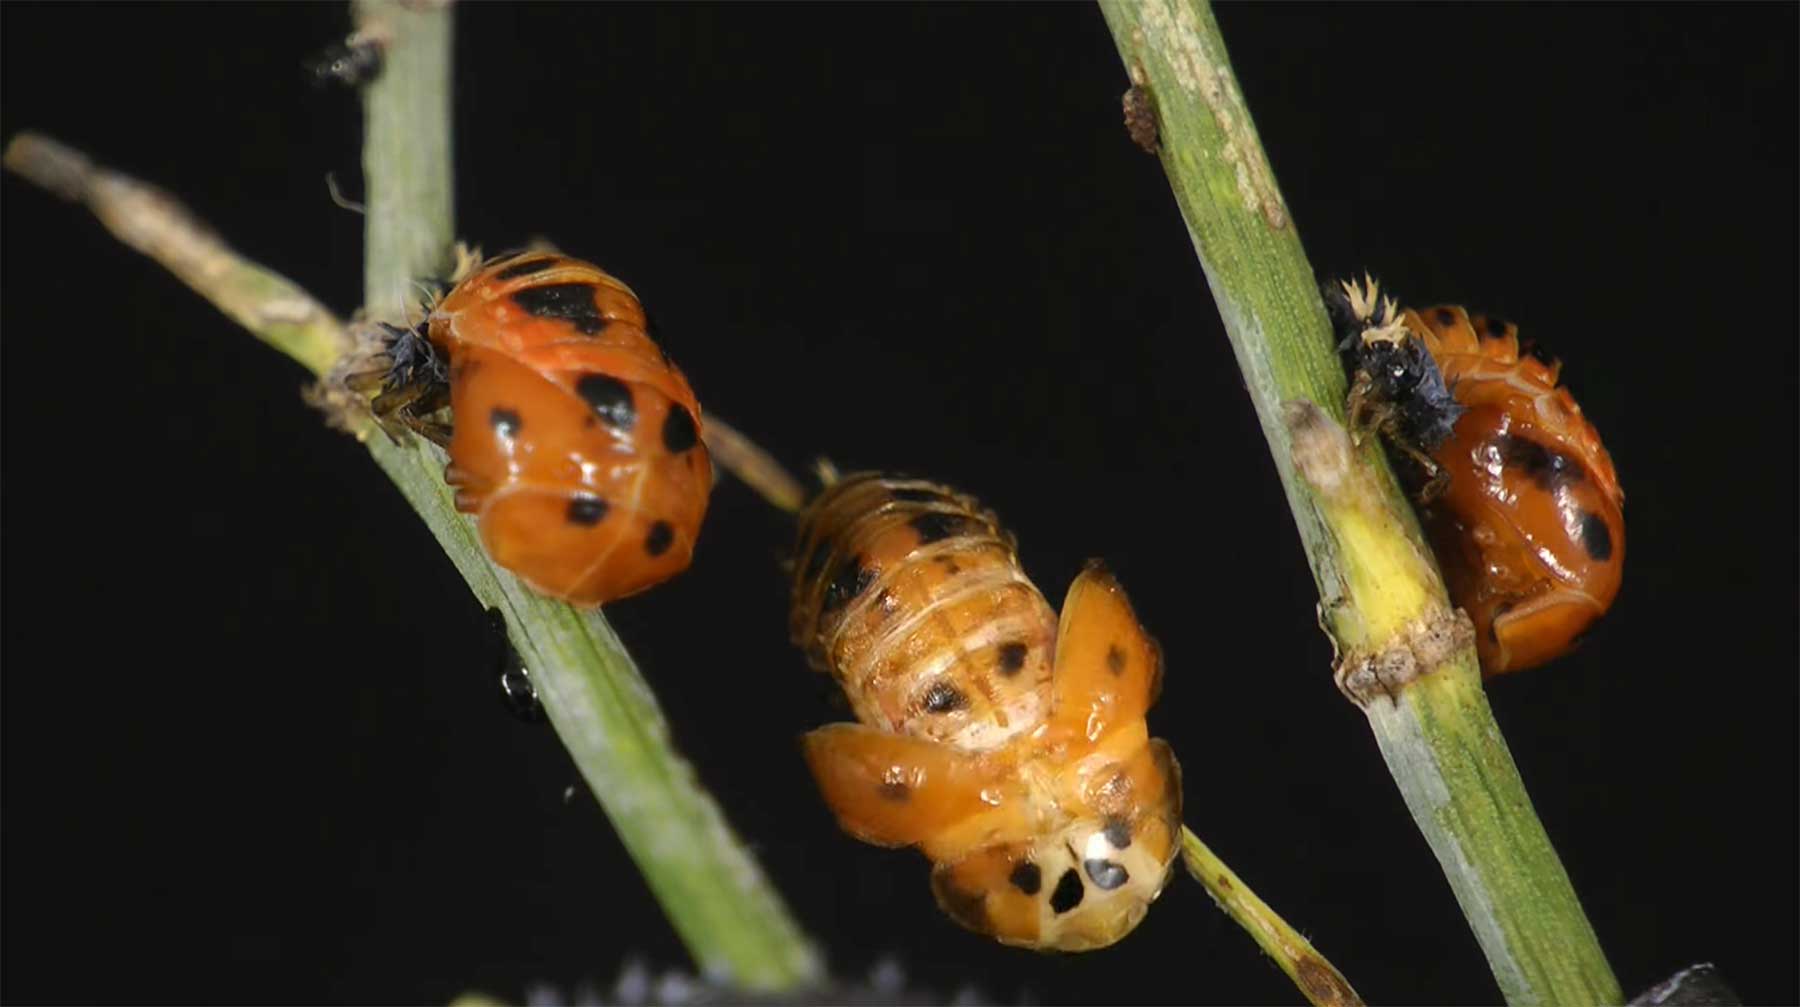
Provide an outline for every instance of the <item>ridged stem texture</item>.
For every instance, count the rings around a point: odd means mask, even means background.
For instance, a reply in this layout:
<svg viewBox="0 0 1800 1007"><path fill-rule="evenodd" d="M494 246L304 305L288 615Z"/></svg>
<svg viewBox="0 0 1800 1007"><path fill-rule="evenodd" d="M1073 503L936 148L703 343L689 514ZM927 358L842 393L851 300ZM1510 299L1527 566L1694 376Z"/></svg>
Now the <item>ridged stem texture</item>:
<svg viewBox="0 0 1800 1007"><path fill-rule="evenodd" d="M1135 135L1154 142L1213 294L1275 461L1321 597L1321 619L1338 650L1337 680L1365 712L1389 770L1445 875L1508 1003L1620 1003L1621 991L1555 851L1538 820L1486 701L1466 623L1454 612L1409 505L1373 439L1356 449L1343 436L1346 382L1319 290L1234 74L1214 16L1205 0L1102 0L1100 6L1134 86Z"/></svg>

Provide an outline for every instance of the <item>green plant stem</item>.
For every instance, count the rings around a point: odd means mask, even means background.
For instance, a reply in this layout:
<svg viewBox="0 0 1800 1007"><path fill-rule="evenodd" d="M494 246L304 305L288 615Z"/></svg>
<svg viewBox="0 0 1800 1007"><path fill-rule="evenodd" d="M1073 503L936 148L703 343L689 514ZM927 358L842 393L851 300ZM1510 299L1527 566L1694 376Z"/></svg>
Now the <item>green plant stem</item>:
<svg viewBox="0 0 1800 1007"><path fill-rule="evenodd" d="M1363 1001L1338 970L1314 949L1307 940L1255 894L1190 828L1182 827L1182 860L1190 875L1203 885L1220 909L1249 934L1316 1007L1361 1007Z"/></svg>
<svg viewBox="0 0 1800 1007"><path fill-rule="evenodd" d="M371 437L370 451L429 525L482 604L504 609L514 644L529 667L546 712L673 924L704 971L752 990L788 990L818 979L820 960L752 858L670 741L668 726L647 683L599 610L579 611L537 595L489 562L471 521L455 513L437 449L417 440L399 446ZM449 9L381 0L358 0L354 8L359 29L376 28L389 39L383 74L365 90L367 215L365 283L368 308L376 317L405 318L421 277L445 276L451 249L451 18Z"/></svg>
<svg viewBox="0 0 1800 1007"><path fill-rule="evenodd" d="M823 974L819 957L745 847L671 743L668 725L641 674L599 611L581 612L538 596L489 562L470 520L456 513L442 477L444 455L416 439L400 446L378 435L363 442L419 514L481 602L505 611L511 637L530 671L550 720L699 967L716 981L753 991L778 992L816 984ZM359 3L358 25L381 24L389 43L385 74L368 92L369 301L376 317L403 318L419 277L442 275L450 251L449 74L450 14L444 4ZM240 256L167 193L91 162L85 155L46 137L24 133L7 144L6 168L89 209L121 240L160 263L253 334L321 377L350 345L344 329L324 306L295 284ZM596 946L597 954L616 957L617 948Z"/></svg>
<svg viewBox="0 0 1800 1007"><path fill-rule="evenodd" d="M1321 619L1339 650L1338 681L1367 713L1376 741L1417 824L1436 855L1503 993L1510 1003L1619 1003L1623 995L1526 793L1484 698L1467 625L1451 608L1412 512L1375 444L1352 450L1341 429L1346 386L1316 283L1231 68L1212 12L1204 0L1101 0L1101 7L1130 77L1154 100L1162 160L1261 421L1321 595Z"/></svg>

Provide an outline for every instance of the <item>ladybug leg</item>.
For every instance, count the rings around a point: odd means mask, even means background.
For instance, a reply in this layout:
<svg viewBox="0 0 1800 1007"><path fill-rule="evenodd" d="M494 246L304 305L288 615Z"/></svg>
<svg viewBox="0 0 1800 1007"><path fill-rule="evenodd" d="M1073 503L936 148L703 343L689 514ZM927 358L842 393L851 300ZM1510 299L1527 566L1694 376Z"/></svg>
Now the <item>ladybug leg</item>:
<svg viewBox="0 0 1800 1007"><path fill-rule="evenodd" d="M445 482L454 490L454 506L461 513L475 513L491 488L489 484L451 462L445 466Z"/></svg>
<svg viewBox="0 0 1800 1007"><path fill-rule="evenodd" d="M1420 466L1428 479L1416 494L1416 502L1422 505L1430 503L1438 498L1448 488L1450 481L1450 472L1435 461L1432 457L1413 445L1396 442L1401 449Z"/></svg>
<svg viewBox="0 0 1800 1007"><path fill-rule="evenodd" d="M1346 401L1347 424L1353 443L1360 446L1364 437L1372 430L1384 436L1389 443L1417 464L1427 479L1417 495L1417 503L1428 503L1440 496L1449 485L1449 472L1403 434L1401 410L1375 395L1372 381L1363 373L1358 371Z"/></svg>
<svg viewBox="0 0 1800 1007"><path fill-rule="evenodd" d="M1427 482L1419 491L1417 497L1420 504L1429 504L1438 498L1448 489L1451 479L1449 471L1428 456L1414 449L1408 448L1411 453L1428 474Z"/></svg>
<svg viewBox="0 0 1800 1007"><path fill-rule="evenodd" d="M1392 410L1375 395L1372 381L1365 372L1358 370L1346 401L1346 414L1347 425L1353 444L1360 446L1365 435L1370 431L1388 428L1393 421Z"/></svg>
<svg viewBox="0 0 1800 1007"><path fill-rule="evenodd" d="M413 432L437 445L441 449L448 450L454 431L452 424L419 418L415 423L408 423Z"/></svg>
<svg viewBox="0 0 1800 1007"><path fill-rule="evenodd" d="M429 382L391 388L376 396L370 404L371 410L392 438L400 430L409 431L447 449L453 430L453 425L431 418L448 404L448 388Z"/></svg>
<svg viewBox="0 0 1800 1007"><path fill-rule="evenodd" d="M366 394L378 393L386 384L390 369L386 367L348 373L343 378L344 387Z"/></svg>
<svg viewBox="0 0 1800 1007"><path fill-rule="evenodd" d="M404 416L405 412L425 395L427 390L422 386L402 386L385 390L375 396L369 407L379 416Z"/></svg>

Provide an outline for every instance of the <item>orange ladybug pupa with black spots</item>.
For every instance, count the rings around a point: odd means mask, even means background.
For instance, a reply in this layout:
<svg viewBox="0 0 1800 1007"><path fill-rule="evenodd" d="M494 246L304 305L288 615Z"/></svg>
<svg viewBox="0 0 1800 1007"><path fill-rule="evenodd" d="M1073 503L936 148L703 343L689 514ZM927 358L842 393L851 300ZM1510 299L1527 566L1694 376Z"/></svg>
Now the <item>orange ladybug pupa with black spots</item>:
<svg viewBox="0 0 1800 1007"><path fill-rule="evenodd" d="M1561 364L1522 352L1515 325L1450 306L1399 310L1370 283L1347 283L1331 297L1355 371L1349 406L1352 430L1379 429L1416 462L1425 479L1419 511L1455 604L1471 617L1485 675L1536 667L1568 651L1611 605L1620 587L1624 554L1623 495L1611 457L1567 388L1559 384Z"/></svg>
<svg viewBox="0 0 1800 1007"><path fill-rule="evenodd" d="M689 565L714 478L699 407L687 380L650 338L645 312L631 289L596 266L560 254L523 251L480 263L433 306L418 332L388 327L381 380L384 391L372 405L387 426L405 425L447 446L446 475L459 510L473 515L489 557L540 592L585 607L627 597L675 576ZM431 418L447 401L453 424L447 429Z"/></svg>
<svg viewBox="0 0 1800 1007"><path fill-rule="evenodd" d="M1058 617L1020 568L1012 540L976 501L946 487L916 480L858 473L832 483L802 514L791 599L791 634L816 668L830 672L843 687L860 723L828 725L805 736L805 754L825 799L845 830L870 844L918 847L934 864L930 881L940 906L958 923L1010 945L1075 952L1110 945L1134 929L1168 882L1180 838L1180 769L1167 743L1149 737L1144 714L1157 696L1161 657L1114 578L1096 562L1075 579Z"/></svg>

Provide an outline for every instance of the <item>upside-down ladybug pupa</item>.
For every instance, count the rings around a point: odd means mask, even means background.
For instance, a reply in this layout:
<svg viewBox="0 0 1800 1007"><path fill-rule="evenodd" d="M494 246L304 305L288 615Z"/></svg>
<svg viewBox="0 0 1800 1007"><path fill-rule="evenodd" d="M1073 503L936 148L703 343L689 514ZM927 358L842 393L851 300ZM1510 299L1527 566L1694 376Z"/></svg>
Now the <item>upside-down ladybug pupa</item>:
<svg viewBox="0 0 1800 1007"><path fill-rule="evenodd" d="M806 736L805 753L825 799L846 831L879 846L917 846L934 863L931 884L941 907L960 924L1006 943L1048 950L1084 950L1113 944L1136 926L1168 880L1179 840L1181 798L1178 765L1167 743L1149 738L1144 714L1155 699L1161 675L1161 657L1113 576L1093 563L1072 584L1059 617L1021 570L1011 539L975 500L935 483L858 473L831 484L802 514L791 601L791 634L813 664L838 679L861 723L829 725Z"/></svg>

